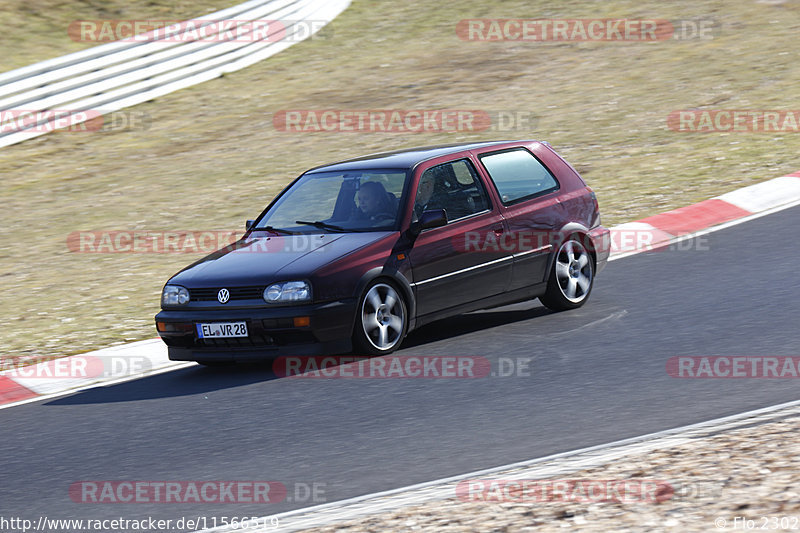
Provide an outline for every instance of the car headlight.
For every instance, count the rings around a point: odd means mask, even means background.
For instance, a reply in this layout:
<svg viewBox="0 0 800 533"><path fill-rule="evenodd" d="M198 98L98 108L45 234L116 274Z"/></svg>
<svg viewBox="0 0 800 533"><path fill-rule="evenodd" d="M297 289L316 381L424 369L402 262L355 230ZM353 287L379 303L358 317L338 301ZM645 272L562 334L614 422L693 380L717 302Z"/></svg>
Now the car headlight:
<svg viewBox="0 0 800 533"><path fill-rule="evenodd" d="M182 286L172 285L167 285L163 288L161 301L162 305L183 305L189 302L190 298L188 290Z"/></svg>
<svg viewBox="0 0 800 533"><path fill-rule="evenodd" d="M264 290L263 295L264 300L269 303L292 302L306 301L311 300L311 288L310 284L304 281L290 281L270 285Z"/></svg>

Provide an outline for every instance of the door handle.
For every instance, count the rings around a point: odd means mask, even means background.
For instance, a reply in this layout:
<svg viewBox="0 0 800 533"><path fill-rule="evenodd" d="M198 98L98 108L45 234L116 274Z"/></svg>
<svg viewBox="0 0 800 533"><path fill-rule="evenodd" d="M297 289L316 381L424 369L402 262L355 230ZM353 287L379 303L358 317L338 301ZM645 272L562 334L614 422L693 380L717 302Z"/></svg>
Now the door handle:
<svg viewBox="0 0 800 533"><path fill-rule="evenodd" d="M496 235L500 235L504 232L504 228L502 227L496 227L498 228L494 228L493 231L495 234Z"/></svg>

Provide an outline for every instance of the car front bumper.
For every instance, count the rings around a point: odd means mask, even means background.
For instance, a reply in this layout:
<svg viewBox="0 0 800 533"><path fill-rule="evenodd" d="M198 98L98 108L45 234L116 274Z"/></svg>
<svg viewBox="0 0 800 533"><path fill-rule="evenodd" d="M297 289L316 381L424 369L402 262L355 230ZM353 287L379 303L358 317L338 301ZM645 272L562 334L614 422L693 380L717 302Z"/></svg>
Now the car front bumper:
<svg viewBox="0 0 800 533"><path fill-rule="evenodd" d="M322 355L346 352L352 348L351 339L356 303L354 299L310 305L255 308L173 309L163 310L154 317L159 335L168 347L169 359L179 361L218 362L224 361L241 362L267 359L272 357L286 355ZM196 324L201 323L246 321L249 337L208 339L198 337ZM294 326L294 318L308 317L310 323L306 326Z"/></svg>

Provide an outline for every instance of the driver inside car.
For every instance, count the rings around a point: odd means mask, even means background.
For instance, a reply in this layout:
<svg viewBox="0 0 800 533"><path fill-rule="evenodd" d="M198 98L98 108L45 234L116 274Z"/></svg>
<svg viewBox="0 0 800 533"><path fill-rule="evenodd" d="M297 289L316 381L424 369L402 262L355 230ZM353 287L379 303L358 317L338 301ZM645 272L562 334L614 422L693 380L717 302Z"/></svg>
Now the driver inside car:
<svg viewBox="0 0 800 533"><path fill-rule="evenodd" d="M359 208L356 212L356 219L361 220L367 220L374 224L387 224L395 219L397 208L397 203L396 198L393 202L394 195L388 192L380 182L371 181L362 183L357 195Z"/></svg>

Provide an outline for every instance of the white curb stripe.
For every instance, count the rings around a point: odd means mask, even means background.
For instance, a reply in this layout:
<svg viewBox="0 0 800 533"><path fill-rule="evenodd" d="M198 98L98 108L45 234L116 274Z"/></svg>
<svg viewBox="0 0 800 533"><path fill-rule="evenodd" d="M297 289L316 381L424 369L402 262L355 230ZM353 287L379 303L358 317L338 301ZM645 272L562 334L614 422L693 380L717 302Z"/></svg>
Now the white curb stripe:
<svg viewBox="0 0 800 533"><path fill-rule="evenodd" d="M800 177L784 176L750 186L715 197L752 213L757 213L782 204L800 200Z"/></svg>
<svg viewBox="0 0 800 533"><path fill-rule="evenodd" d="M13 379L21 385L38 394L45 395L102 382L137 375L169 366L174 363L168 359L167 348L161 339L152 339L124 345L115 346L87 353L39 363L14 370L5 371L1 374ZM89 362L90 371L97 368L92 358L103 364L104 373L86 376L86 372L81 370ZM61 373L55 367L56 361L65 363ZM55 373L57 376L47 377Z"/></svg>
<svg viewBox="0 0 800 533"><path fill-rule="evenodd" d="M659 229L647 223L639 222L626 223L610 228L612 245L611 252L612 257L618 255L644 252L659 244L670 242L675 236L669 233ZM647 244L644 247L642 241Z"/></svg>

